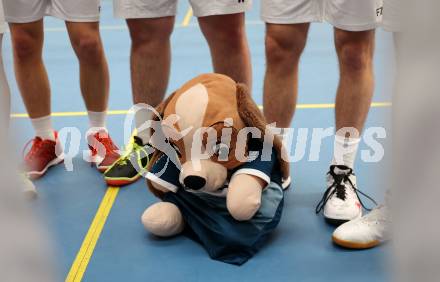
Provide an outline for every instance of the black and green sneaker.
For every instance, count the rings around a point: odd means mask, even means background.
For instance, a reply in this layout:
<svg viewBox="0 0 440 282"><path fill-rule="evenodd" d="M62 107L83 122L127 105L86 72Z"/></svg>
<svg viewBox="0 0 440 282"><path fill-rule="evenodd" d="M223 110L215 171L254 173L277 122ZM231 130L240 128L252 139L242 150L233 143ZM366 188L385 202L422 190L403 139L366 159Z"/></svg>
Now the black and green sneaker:
<svg viewBox="0 0 440 282"><path fill-rule="evenodd" d="M142 140L138 137L134 135L132 142L127 150L127 153L123 155L112 165L104 172L104 177L107 184L111 186L118 186L116 187L127 185L137 181L140 177L146 173L146 168L154 150L151 146L147 145L143 145Z"/></svg>

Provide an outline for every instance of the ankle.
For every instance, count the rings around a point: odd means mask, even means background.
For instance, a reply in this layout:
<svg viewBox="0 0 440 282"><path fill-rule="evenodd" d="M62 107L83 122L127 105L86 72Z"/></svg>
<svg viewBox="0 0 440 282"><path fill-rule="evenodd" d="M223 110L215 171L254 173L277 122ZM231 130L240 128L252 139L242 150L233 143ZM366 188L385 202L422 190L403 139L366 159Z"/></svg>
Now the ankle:
<svg viewBox="0 0 440 282"><path fill-rule="evenodd" d="M343 165L349 168L354 169L354 163L356 158L358 147L360 142L360 138L347 138L342 136L336 135L334 142L334 152L332 161L331 165Z"/></svg>
<svg viewBox="0 0 440 282"><path fill-rule="evenodd" d="M148 121L152 120L153 116L153 113L150 108L148 108L146 104L136 104L135 106L134 104L135 115L134 117L135 121L135 125L137 132L137 137L139 137L144 145L149 143L150 138L150 129L147 125Z"/></svg>
<svg viewBox="0 0 440 282"><path fill-rule="evenodd" d="M96 132L101 130L105 130L106 122L105 124L106 119L106 115L107 115L106 111L98 112L92 111L88 111L88 115L90 127L90 129L92 129Z"/></svg>
<svg viewBox="0 0 440 282"><path fill-rule="evenodd" d="M31 122L35 131L35 135L38 137L42 138L44 140L50 140L55 141L55 135L54 130L52 126L51 119L50 115L49 115L38 118L31 119Z"/></svg>

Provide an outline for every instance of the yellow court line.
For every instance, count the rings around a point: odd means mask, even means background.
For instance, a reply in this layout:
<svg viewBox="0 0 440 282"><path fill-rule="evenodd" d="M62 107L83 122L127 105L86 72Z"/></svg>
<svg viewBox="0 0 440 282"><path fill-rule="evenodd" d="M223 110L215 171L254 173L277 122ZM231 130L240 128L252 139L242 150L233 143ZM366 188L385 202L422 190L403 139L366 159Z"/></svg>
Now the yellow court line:
<svg viewBox="0 0 440 282"><path fill-rule="evenodd" d="M335 108L335 104L298 104L296 108L299 109L318 109ZM371 102L371 107L391 107L393 103L389 102L373 102L372 104Z"/></svg>
<svg viewBox="0 0 440 282"><path fill-rule="evenodd" d="M108 187L108 188L101 202L97 212L93 221L89 228L84 240L76 257L66 278L65 282L80 282L82 279L86 270L102 231L119 191L119 187Z"/></svg>
<svg viewBox="0 0 440 282"><path fill-rule="evenodd" d="M336 104L298 104L296 109L325 109L334 108ZM50 115L56 117L70 117L83 116L87 116L87 112L55 112ZM374 108L383 107L391 107L393 103L389 102L373 102L370 106ZM130 112L127 110L109 110L106 115L125 115ZM15 113L10 115L13 118L28 118L28 114L24 113ZM257 106L261 109L264 107L261 105Z"/></svg>
<svg viewBox="0 0 440 282"><path fill-rule="evenodd" d="M87 112L83 111L79 112L55 112L50 115L53 117L68 117L83 116L87 116L88 114ZM128 113L130 111L126 110L109 110L108 112L107 110L107 115L124 115ZM28 116L28 114L24 113L15 113L10 115L13 118L27 118Z"/></svg>
<svg viewBox="0 0 440 282"><path fill-rule="evenodd" d="M193 11L191 7L190 6L181 24L182 27L187 27L189 24L191 20L193 15Z"/></svg>

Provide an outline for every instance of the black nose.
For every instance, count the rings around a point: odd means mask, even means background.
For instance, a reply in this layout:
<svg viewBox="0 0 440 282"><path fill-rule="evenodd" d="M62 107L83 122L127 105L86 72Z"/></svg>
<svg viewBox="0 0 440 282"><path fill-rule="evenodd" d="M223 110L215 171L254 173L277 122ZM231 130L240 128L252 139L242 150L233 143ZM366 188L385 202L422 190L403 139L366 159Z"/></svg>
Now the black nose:
<svg viewBox="0 0 440 282"><path fill-rule="evenodd" d="M192 176L192 175L184 178L184 185L188 188L194 190L199 190L205 186L206 182L207 181L203 178L199 176Z"/></svg>

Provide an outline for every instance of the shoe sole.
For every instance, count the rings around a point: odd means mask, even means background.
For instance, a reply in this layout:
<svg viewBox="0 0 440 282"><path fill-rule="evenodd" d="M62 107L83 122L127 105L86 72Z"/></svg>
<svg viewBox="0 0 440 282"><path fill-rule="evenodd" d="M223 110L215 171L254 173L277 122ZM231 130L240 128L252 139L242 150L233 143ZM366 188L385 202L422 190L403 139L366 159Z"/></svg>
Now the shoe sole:
<svg viewBox="0 0 440 282"><path fill-rule="evenodd" d="M100 166L98 162L94 161L97 159L93 158L92 159L90 162L91 166L95 166L98 171L102 173L104 173L107 169L111 167L113 165L104 166Z"/></svg>
<svg viewBox="0 0 440 282"><path fill-rule="evenodd" d="M95 168L101 173L103 173L110 167L112 166L100 166L97 164L93 162L90 163L92 167L95 166Z"/></svg>
<svg viewBox="0 0 440 282"><path fill-rule="evenodd" d="M125 186L131 184L135 182L141 178L141 175L138 175L130 179L128 178L119 179L111 178L105 178L106 183L110 186L116 187Z"/></svg>
<svg viewBox="0 0 440 282"><path fill-rule="evenodd" d="M108 168L109 167L101 167L94 163L91 163L92 168L94 166L100 173L104 173Z"/></svg>
<svg viewBox="0 0 440 282"><path fill-rule="evenodd" d="M351 249L367 249L372 248L378 246L381 242L377 240L365 243L358 243L350 241L343 240L338 238L334 236L332 236L332 239L334 243L340 246Z"/></svg>
<svg viewBox="0 0 440 282"><path fill-rule="evenodd" d="M103 173L111 166L104 166L106 167L100 166L96 166L97 170L101 173Z"/></svg>
<svg viewBox="0 0 440 282"><path fill-rule="evenodd" d="M50 167L57 165L63 162L65 160L62 158L56 158L47 164L45 168L41 171L31 171L26 173L26 175L29 179L34 180L35 180L43 176L47 171Z"/></svg>

